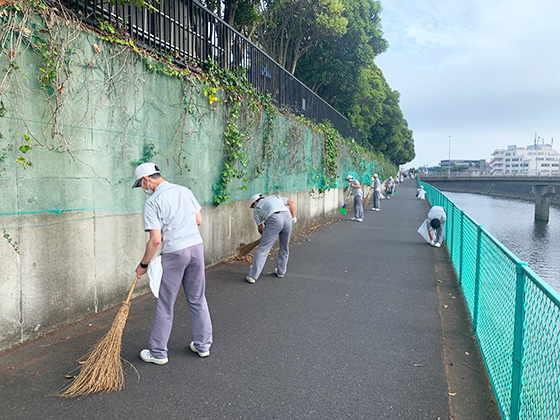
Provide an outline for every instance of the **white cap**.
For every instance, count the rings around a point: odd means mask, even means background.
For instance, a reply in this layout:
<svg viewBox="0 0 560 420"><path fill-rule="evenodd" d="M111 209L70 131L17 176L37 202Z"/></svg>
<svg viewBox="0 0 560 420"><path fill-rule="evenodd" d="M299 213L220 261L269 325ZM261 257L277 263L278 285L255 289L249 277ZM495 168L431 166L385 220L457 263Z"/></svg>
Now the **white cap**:
<svg viewBox="0 0 560 420"><path fill-rule="evenodd" d="M377 178L378 176L377 172L376 174L375 172L373 175L374 178Z"/></svg>
<svg viewBox="0 0 560 420"><path fill-rule="evenodd" d="M346 178L346 180L351 179L353 179L353 176L352 175L348 175Z"/></svg>
<svg viewBox="0 0 560 420"><path fill-rule="evenodd" d="M160 174L159 168L153 163L143 163L136 168L134 175L135 181L132 188L135 188L140 186L141 179L144 177L149 176L156 174Z"/></svg>
<svg viewBox="0 0 560 420"><path fill-rule="evenodd" d="M251 202L250 206L251 208L253 207L253 203L261 198L263 198L263 195L258 193L256 194L254 194L251 198Z"/></svg>

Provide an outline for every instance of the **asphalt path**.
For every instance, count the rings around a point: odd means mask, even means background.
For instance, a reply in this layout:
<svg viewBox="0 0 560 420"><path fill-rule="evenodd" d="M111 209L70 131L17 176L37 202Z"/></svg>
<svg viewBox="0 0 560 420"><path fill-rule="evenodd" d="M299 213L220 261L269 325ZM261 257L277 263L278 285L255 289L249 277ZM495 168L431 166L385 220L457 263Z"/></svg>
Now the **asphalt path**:
<svg viewBox="0 0 560 420"><path fill-rule="evenodd" d="M366 207L364 222L358 223L339 213L293 233L288 273L282 280L273 275L275 255L274 248L261 276L253 286L245 281L250 262L231 260L207 270L207 293L214 329L214 341L209 358L201 359L189 350L190 323L184 295L180 292L175 309L175 321L169 344L169 363L162 366L143 363L137 356L147 342L155 300L149 293L133 301L123 336L122 356L135 367L126 364L126 387L122 392L69 399L56 396L66 382L65 374L76 374L76 360L94 346L109 328L118 307L64 328L0 356L0 419L212 419L411 419L495 419L497 413L478 350L469 330L470 324L444 247L437 249L426 244L416 231L430 207L426 202L415 199L416 185L407 181L391 200L382 200L380 213Z"/></svg>

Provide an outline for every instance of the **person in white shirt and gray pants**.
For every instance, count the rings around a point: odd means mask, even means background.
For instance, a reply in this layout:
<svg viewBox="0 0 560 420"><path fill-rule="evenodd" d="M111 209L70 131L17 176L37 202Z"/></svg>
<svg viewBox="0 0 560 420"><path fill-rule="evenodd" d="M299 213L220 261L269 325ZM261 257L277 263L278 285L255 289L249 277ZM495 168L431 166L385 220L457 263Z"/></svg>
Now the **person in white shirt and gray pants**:
<svg viewBox="0 0 560 420"><path fill-rule="evenodd" d="M292 228L292 224L297 221L295 211L295 202L291 199L274 195L265 198L262 194L254 194L251 199L251 208L253 208L253 215L259 232L262 236L257 249L253 257L253 263L247 276L246 281L252 284L258 279L262 271L269 253L277 237L279 237L279 242L280 248L277 260L277 266L275 270L276 275L281 278L285 276L289 255L289 244Z"/></svg>
<svg viewBox="0 0 560 420"><path fill-rule="evenodd" d="M140 358L146 362L161 365L168 363L168 344L173 322L173 307L181 285L184 289L191 315L192 337L189 348L201 357L207 357L210 353L209 349L213 341L212 325L205 293L205 270L203 241L198 228L202 224L201 207L191 190L185 187L167 182L162 177L158 167L152 163L145 163L138 166L135 172L135 181L132 188L141 187L149 197L144 204L144 229L149 235L144 254L136 270L138 278L147 273L149 264L162 244L161 252L163 271L147 349L140 351Z"/></svg>
<svg viewBox="0 0 560 420"><path fill-rule="evenodd" d="M381 183L379 179L378 180L378 175L379 174L375 173L372 178L373 198L373 206L372 210L375 211L380 211Z"/></svg>

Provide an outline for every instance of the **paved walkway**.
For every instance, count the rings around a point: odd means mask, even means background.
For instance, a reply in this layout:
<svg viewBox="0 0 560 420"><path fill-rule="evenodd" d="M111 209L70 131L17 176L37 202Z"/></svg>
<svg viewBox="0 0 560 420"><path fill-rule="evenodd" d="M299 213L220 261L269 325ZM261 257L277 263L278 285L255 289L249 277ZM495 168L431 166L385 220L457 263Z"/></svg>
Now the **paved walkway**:
<svg viewBox="0 0 560 420"><path fill-rule="evenodd" d="M209 358L201 359L186 349L190 340L184 295L178 296L175 323L169 346L169 364L162 366L142 363L137 356L147 340L155 301L150 294L134 300L124 333L122 356L134 364L141 378L127 366L126 387L122 392L68 400L55 396L76 364L75 360L98 342L110 326L118 308L90 318L0 356L0 419L26 419L212 419L315 419L319 420L340 419L460 419L479 420L499 418L476 344L470 334L468 316L445 248L437 249L425 244L416 231L428 211L428 203L415 200L415 184L407 182L391 200L383 200L381 213L366 208L364 223L350 222L350 216L335 215L294 234L288 272L283 280L273 276L274 262L269 260L260 279L252 286L243 280L248 271L247 261L220 265L207 270L207 294L214 326L214 344Z"/></svg>

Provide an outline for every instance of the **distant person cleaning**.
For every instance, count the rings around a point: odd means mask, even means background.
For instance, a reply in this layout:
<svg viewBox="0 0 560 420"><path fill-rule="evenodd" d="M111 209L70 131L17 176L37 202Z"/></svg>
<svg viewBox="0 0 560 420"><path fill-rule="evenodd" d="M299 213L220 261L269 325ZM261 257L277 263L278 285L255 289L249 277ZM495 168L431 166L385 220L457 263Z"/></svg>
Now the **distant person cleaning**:
<svg viewBox="0 0 560 420"><path fill-rule="evenodd" d="M430 210L427 216L426 223L428 230L428 235L430 240L430 244L436 247L440 247L443 241L443 227L446 220L446 213L443 207L439 206L433 206Z"/></svg>
<svg viewBox="0 0 560 420"><path fill-rule="evenodd" d="M386 198L389 199L390 199L393 193L394 189L394 184L392 176L390 176L386 181L385 183L386 187Z"/></svg>
<svg viewBox="0 0 560 420"><path fill-rule="evenodd" d="M277 237L279 238L279 245L280 247L275 270L276 275L281 278L285 276L289 255L289 244L292 227L292 224L296 222L295 204L294 200L274 195L265 197L261 194L255 194L251 199L251 208L253 208L253 214L259 233L262 235L257 249L254 255L252 264L249 273L246 277L247 282L254 284L259 277L265 264L269 253Z"/></svg>
<svg viewBox="0 0 560 420"><path fill-rule="evenodd" d="M417 190L416 197L420 200L425 200L426 191L425 191L423 186L419 186L421 187Z"/></svg>
<svg viewBox="0 0 560 420"><path fill-rule="evenodd" d="M351 219L359 222L363 222L363 193L359 181L354 179L352 175L347 175L346 179L350 184L351 195L355 198L353 199L354 207L354 215Z"/></svg>
<svg viewBox="0 0 560 420"><path fill-rule="evenodd" d="M372 184L371 184L373 191L373 206L372 210L375 211L380 211L381 189L381 182L378 178L378 174L376 173L375 173L372 178Z"/></svg>

